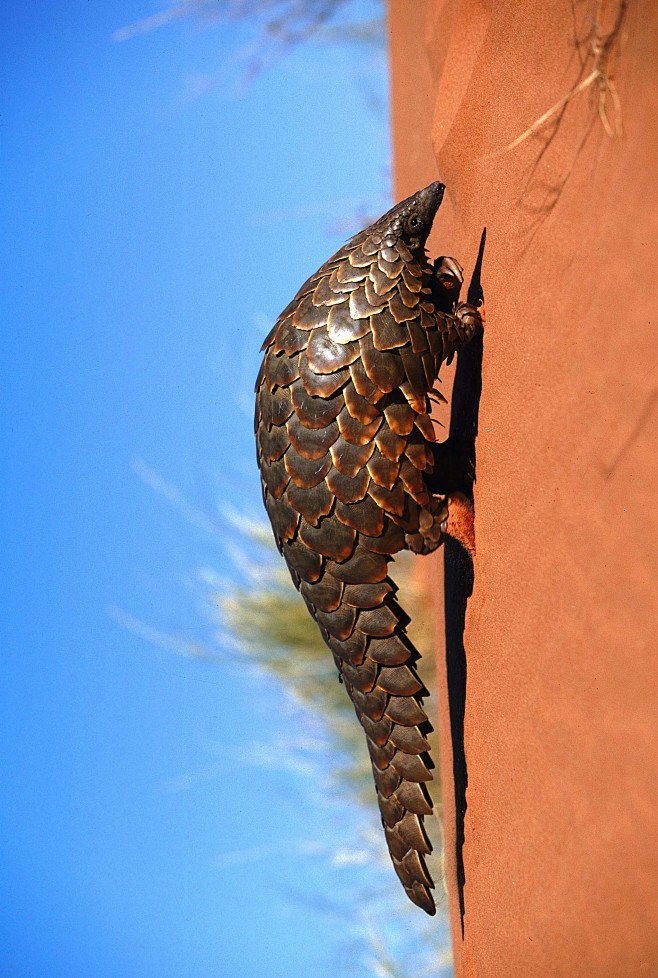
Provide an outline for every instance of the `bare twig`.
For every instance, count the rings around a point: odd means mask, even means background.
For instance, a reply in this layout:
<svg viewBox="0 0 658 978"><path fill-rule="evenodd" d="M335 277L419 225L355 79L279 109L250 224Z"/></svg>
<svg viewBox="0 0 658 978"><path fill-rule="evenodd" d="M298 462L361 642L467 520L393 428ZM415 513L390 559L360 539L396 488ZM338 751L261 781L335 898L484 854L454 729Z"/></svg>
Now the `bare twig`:
<svg viewBox="0 0 658 978"><path fill-rule="evenodd" d="M598 114L606 134L612 138L619 138L622 134L622 121L621 104L614 81L610 77L613 47L619 36L628 5L628 0L620 0L614 25L607 34L602 34L601 17L604 0L596 0L593 35L590 42L589 58L594 60L593 70L581 81L530 125L527 129L506 146L483 158L488 159L497 158L515 149L538 131L580 94L589 89L598 95ZM608 115L608 96L612 103L612 123Z"/></svg>

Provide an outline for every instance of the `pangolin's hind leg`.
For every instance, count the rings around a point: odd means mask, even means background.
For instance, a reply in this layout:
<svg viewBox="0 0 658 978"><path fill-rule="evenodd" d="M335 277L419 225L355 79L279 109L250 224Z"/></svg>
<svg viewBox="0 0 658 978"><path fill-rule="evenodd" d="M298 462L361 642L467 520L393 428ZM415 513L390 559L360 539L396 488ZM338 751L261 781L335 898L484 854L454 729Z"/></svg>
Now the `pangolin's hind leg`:
<svg viewBox="0 0 658 978"><path fill-rule="evenodd" d="M421 512L419 531L413 534L405 534L406 547L416 554L426 555L435 551L441 544L446 534L457 540L467 551L473 560L475 553L474 509L472 504L464 493L457 491L443 496L433 496L428 507L424 508Z"/></svg>
<svg viewBox="0 0 658 978"><path fill-rule="evenodd" d="M458 541L468 552L472 560L475 558L476 549L475 544L474 513L473 505L464 494L457 492L447 497L448 515L444 528L444 532Z"/></svg>

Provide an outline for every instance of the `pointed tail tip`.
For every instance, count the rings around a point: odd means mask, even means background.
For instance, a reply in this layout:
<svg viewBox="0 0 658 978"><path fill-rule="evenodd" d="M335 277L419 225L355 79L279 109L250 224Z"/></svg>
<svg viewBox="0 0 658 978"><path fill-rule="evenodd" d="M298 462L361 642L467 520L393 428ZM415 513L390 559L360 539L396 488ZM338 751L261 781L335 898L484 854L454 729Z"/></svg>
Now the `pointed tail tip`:
<svg viewBox="0 0 658 978"><path fill-rule="evenodd" d="M410 900L421 909L425 911L430 916L436 916L436 907L433 898L429 889L422 884L417 883L412 887L405 886L405 890Z"/></svg>

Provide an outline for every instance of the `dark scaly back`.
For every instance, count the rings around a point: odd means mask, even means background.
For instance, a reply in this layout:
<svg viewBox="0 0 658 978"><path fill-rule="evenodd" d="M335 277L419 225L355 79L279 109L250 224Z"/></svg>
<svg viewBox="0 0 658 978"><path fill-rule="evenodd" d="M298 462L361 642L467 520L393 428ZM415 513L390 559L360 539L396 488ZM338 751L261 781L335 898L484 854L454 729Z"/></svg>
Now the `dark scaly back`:
<svg viewBox="0 0 658 978"><path fill-rule="evenodd" d="M432 300L434 284L424 245L443 194L443 185L436 183L405 200L351 240L304 283L263 344L265 354L256 386L255 429L264 500L277 543L294 580L332 653L366 735L383 824L394 867L410 899L430 914L436 912L424 856L432 850L422 820L433 810L425 785L431 778L426 734L431 728L420 701L425 691L414 667L418 654L404 632L408 619L395 599L396 587L386 572L393 554L404 548L427 554L440 545L447 512L445 497L430 497L423 477L433 469L434 428L429 416L428 392L436 381L441 362L471 336L472 323L439 310Z"/></svg>

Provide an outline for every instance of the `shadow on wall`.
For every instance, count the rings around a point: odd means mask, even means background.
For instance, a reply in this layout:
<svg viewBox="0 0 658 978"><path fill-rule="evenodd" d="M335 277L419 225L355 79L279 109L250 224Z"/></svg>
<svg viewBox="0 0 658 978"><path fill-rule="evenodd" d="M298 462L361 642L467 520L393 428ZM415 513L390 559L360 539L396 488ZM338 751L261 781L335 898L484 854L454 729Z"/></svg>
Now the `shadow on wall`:
<svg viewBox="0 0 658 978"><path fill-rule="evenodd" d="M460 544L447 536L444 551L444 589L448 696L452 746L455 799L457 880L462 936L464 923L464 890L465 878L463 853L468 775L464 744L464 725L466 698L467 654L464 644L464 634L467 605L473 589L474 575L471 558ZM458 488L472 501L476 470L476 443L480 397L482 385L483 331L480 327L471 341L458 355L453 392L449 437L463 463L464 481ZM482 234L479 252L468 293L467 302L480 306L484 298L481 283L481 273L486 237L486 227Z"/></svg>

